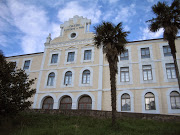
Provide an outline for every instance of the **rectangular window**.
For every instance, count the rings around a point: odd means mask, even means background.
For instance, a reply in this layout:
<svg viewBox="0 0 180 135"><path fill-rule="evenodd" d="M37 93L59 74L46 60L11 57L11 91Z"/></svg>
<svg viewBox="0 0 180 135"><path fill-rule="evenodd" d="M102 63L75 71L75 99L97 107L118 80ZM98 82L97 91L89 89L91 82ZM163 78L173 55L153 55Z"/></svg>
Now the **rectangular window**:
<svg viewBox="0 0 180 135"><path fill-rule="evenodd" d="M15 71L16 67L16 64L18 64L14 61L15 62L10 62L13 64L14 68Z"/></svg>
<svg viewBox="0 0 180 135"><path fill-rule="evenodd" d="M28 70L30 65L30 60L26 60L24 63L24 67L23 68L24 70Z"/></svg>
<svg viewBox="0 0 180 135"><path fill-rule="evenodd" d="M144 65L142 66L143 72L143 77L144 81L151 80L152 80L152 69L151 65Z"/></svg>
<svg viewBox="0 0 180 135"><path fill-rule="evenodd" d="M91 60L91 50L85 50L84 53L84 60Z"/></svg>
<svg viewBox="0 0 180 135"><path fill-rule="evenodd" d="M58 58L58 54L52 54L51 63L54 64L52 63L57 63Z"/></svg>
<svg viewBox="0 0 180 135"><path fill-rule="evenodd" d="M123 53L121 53L120 58L120 60L128 60L129 59L128 54L128 50L124 50L126 51Z"/></svg>
<svg viewBox="0 0 180 135"><path fill-rule="evenodd" d="M74 58L75 52L68 52L68 55L67 62L73 62L74 60Z"/></svg>
<svg viewBox="0 0 180 135"><path fill-rule="evenodd" d="M167 46L163 46L163 50L164 56L172 56L170 47L169 46L168 44Z"/></svg>
<svg viewBox="0 0 180 135"><path fill-rule="evenodd" d="M141 48L141 56L142 60L144 58L150 58L150 54L149 47L145 48Z"/></svg>
<svg viewBox="0 0 180 135"><path fill-rule="evenodd" d="M130 81L129 76L129 67L121 67L120 70L120 81L123 82L129 82Z"/></svg>
<svg viewBox="0 0 180 135"><path fill-rule="evenodd" d="M174 63L166 63L166 69L167 77L168 79L172 79L176 78L175 66Z"/></svg>

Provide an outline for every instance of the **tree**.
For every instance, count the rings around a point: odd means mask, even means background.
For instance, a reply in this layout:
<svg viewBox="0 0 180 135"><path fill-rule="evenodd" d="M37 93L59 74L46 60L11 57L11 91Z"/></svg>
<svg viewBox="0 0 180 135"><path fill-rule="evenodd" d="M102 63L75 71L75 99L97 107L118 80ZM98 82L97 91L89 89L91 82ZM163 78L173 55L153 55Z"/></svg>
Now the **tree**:
<svg viewBox="0 0 180 135"><path fill-rule="evenodd" d="M180 78L179 71L176 58L176 49L175 42L176 36L180 27L180 0L174 0L170 6L165 2L158 2L156 5L152 6L152 9L154 13L156 16L156 18L151 18L153 19L146 21L149 22L150 22L149 28L151 32L156 32L161 28L165 29L164 30L164 32L163 37L165 41L168 41L168 43L171 49L171 54L172 54L175 66L176 74L178 81L179 89L180 91Z"/></svg>
<svg viewBox="0 0 180 135"><path fill-rule="evenodd" d="M122 25L122 23L117 24L117 26L116 26L110 22L101 22L103 23L95 27L94 28L96 32L96 34L94 38L95 46L98 48L102 47L103 48L103 52L105 55L109 63L110 76L111 90L111 97L112 115L112 125L116 124L115 123L116 117L116 75L118 72L117 64L118 62L118 55L125 51L125 45L127 42L126 37L129 32L123 32Z"/></svg>
<svg viewBox="0 0 180 135"><path fill-rule="evenodd" d="M31 106L32 102L28 101L28 97L29 98L35 93L35 89L31 89L30 85L31 86L34 83L35 79L29 79L27 74L23 71L25 70L17 69L15 69L15 64L12 62L7 62L1 50L0 51L0 115L9 115L13 114L13 115Z"/></svg>

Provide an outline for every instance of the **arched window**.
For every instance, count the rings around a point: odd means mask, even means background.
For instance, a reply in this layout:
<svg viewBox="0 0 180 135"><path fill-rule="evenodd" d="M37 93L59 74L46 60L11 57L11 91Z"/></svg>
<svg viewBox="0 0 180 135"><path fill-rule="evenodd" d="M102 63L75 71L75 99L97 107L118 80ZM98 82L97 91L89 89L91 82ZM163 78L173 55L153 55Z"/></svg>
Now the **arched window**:
<svg viewBox="0 0 180 135"><path fill-rule="evenodd" d="M62 98L60 102L60 106L59 109L71 109L72 105L72 101L71 97L67 96L66 96Z"/></svg>
<svg viewBox="0 0 180 135"><path fill-rule="evenodd" d="M54 84L55 73L53 72L51 72L48 76L47 86L53 86Z"/></svg>
<svg viewBox="0 0 180 135"><path fill-rule="evenodd" d="M130 95L126 93L122 95L121 98L121 111L130 111L131 109L130 99Z"/></svg>
<svg viewBox="0 0 180 135"><path fill-rule="evenodd" d="M153 93L149 92L147 94L146 92L145 99L145 109L148 110L156 110L155 103L155 97Z"/></svg>
<svg viewBox="0 0 180 135"><path fill-rule="evenodd" d="M84 70L82 76L82 83L85 84L89 84L90 82L90 71L88 70Z"/></svg>
<svg viewBox="0 0 180 135"><path fill-rule="evenodd" d="M89 95L84 95L86 96L82 96L79 100L78 107L78 109L91 110L92 108L92 101L91 97L87 96Z"/></svg>
<svg viewBox="0 0 180 135"><path fill-rule="evenodd" d="M42 109L53 109L53 107L54 101L52 97L46 97L44 101L43 102Z"/></svg>
<svg viewBox="0 0 180 135"><path fill-rule="evenodd" d="M72 81L72 72L71 71L67 71L65 74L64 83L64 85L71 85Z"/></svg>
<svg viewBox="0 0 180 135"><path fill-rule="evenodd" d="M174 109L180 109L180 94L177 92L176 91L172 91L170 94L171 108Z"/></svg>

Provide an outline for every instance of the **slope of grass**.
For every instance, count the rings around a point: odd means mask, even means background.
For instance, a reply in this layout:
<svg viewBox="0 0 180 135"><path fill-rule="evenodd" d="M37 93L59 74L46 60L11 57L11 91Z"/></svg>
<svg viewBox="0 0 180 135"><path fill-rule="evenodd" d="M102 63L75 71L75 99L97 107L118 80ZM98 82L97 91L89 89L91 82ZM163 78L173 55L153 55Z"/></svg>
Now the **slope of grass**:
<svg viewBox="0 0 180 135"><path fill-rule="evenodd" d="M15 135L128 135L126 134L133 135L176 135L180 134L180 122L160 122L151 120L129 119L131 118L122 119L118 119L117 122L116 126L112 127L111 126L111 119L97 119L89 117L68 116L53 114L55 115L47 114L32 114L34 113L28 114L24 113L19 115L15 118L6 120L3 118L1 118L0 129L0 135L6 134Z"/></svg>

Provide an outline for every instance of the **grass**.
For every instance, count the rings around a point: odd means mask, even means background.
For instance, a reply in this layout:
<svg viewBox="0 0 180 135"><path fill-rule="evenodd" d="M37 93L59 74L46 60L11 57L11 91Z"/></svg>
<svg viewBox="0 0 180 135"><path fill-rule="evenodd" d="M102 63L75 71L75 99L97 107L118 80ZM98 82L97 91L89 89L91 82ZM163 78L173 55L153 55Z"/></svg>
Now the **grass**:
<svg viewBox="0 0 180 135"><path fill-rule="evenodd" d="M13 118L2 118L1 116L0 129L0 135L8 135L6 134L13 135L179 135L180 133L180 122L160 122L151 120L133 119L132 118L120 119L117 120L117 124L113 127L111 125L111 119L100 119L88 117L76 116L68 116L53 114L55 115L47 114L23 113Z"/></svg>

